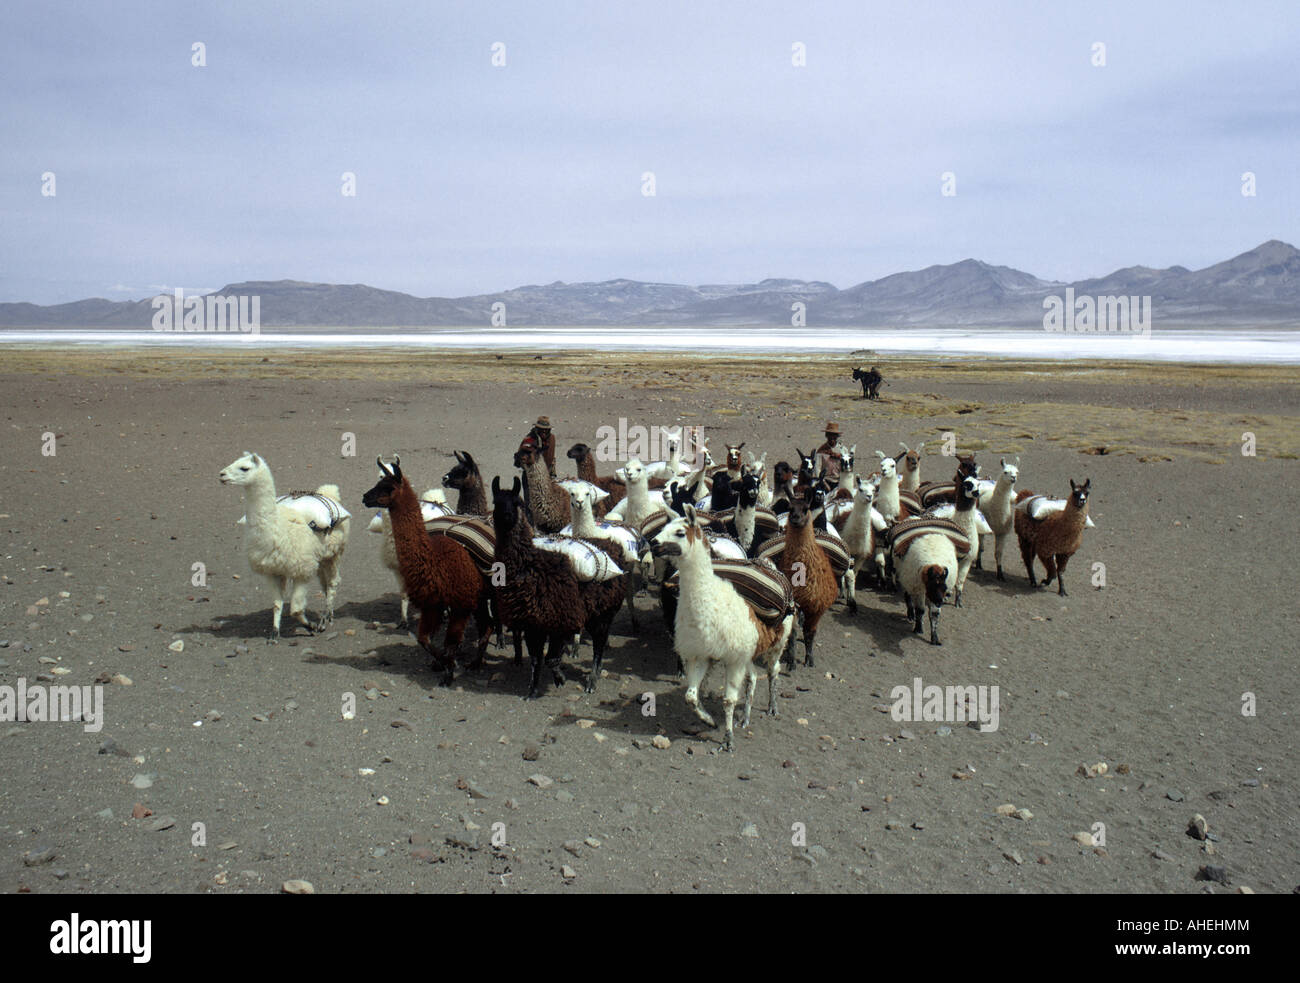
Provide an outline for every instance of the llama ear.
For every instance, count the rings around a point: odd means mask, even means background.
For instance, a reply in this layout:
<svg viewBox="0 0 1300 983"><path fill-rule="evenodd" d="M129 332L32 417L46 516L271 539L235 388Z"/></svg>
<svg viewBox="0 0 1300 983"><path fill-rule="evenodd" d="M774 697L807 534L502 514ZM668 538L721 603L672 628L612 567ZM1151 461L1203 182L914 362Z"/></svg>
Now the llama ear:
<svg viewBox="0 0 1300 983"><path fill-rule="evenodd" d="M400 456L395 454L392 469L392 473L395 478L399 480L402 478L402 474L400 466Z"/></svg>
<svg viewBox="0 0 1300 983"><path fill-rule="evenodd" d="M1083 489L1086 491L1090 490L1091 481L1089 477L1085 482Z"/></svg>
<svg viewBox="0 0 1300 983"><path fill-rule="evenodd" d="M467 451L463 453L463 463L472 470L477 471L477 466L471 454Z"/></svg>
<svg viewBox="0 0 1300 983"><path fill-rule="evenodd" d="M922 450L925 445L924 441L917 446L916 452L918 456L921 454Z"/></svg>
<svg viewBox="0 0 1300 983"><path fill-rule="evenodd" d="M1020 458L1018 455L1015 459L1015 463L1018 468L1020 463Z"/></svg>
<svg viewBox="0 0 1300 983"><path fill-rule="evenodd" d="M877 457L883 461L886 456L881 450L877 450L874 452Z"/></svg>
<svg viewBox="0 0 1300 983"><path fill-rule="evenodd" d="M499 476L494 476L491 485L494 496L498 495L500 492L500 483Z"/></svg>
<svg viewBox="0 0 1300 983"><path fill-rule="evenodd" d="M906 443L900 441L899 444L903 448L905 452L909 452L910 454L910 449Z"/></svg>
<svg viewBox="0 0 1300 983"><path fill-rule="evenodd" d="M521 478L516 474L513 484L512 491L515 496L519 496L521 489Z"/></svg>
<svg viewBox="0 0 1300 983"><path fill-rule="evenodd" d="M696 526L698 523L698 518L696 510L693 505L688 503L684 507L685 516L691 526Z"/></svg>

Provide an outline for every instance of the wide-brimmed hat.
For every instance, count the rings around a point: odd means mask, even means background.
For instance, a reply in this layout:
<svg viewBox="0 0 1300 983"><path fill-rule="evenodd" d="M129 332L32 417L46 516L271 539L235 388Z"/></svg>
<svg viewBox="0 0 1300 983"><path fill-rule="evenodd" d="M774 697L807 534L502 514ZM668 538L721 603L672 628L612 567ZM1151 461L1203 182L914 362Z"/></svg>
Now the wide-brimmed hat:
<svg viewBox="0 0 1300 983"><path fill-rule="evenodd" d="M839 425L832 421L828 421L824 430L825 433L833 433L839 435L841 432Z"/></svg>
<svg viewBox="0 0 1300 983"><path fill-rule="evenodd" d="M536 422L535 427L542 429L551 429L551 423L548 416L539 416Z"/></svg>

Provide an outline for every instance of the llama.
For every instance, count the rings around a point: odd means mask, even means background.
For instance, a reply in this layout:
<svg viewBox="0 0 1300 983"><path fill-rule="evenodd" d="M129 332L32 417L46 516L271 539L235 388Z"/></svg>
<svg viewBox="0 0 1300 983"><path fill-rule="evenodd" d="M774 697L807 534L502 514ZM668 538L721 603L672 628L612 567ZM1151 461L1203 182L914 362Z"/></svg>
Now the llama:
<svg viewBox="0 0 1300 983"><path fill-rule="evenodd" d="M251 570L265 577L273 593L272 624L267 640L272 645L281 638L281 614L286 595L290 601L290 615L315 632L321 632L333 621L334 605L341 578L340 566L351 526L347 511L341 509L339 488L334 484L321 485L314 494L329 514L328 524L309 518L286 502L277 501L273 477L265 459L254 453L246 452L219 473L219 482L244 487L246 508L245 548ZM325 596L325 609L320 621L313 627L305 614L307 585L313 577L318 578Z"/></svg>
<svg viewBox="0 0 1300 983"><path fill-rule="evenodd" d="M632 458L620 471L627 487L627 497L607 513L607 518L615 518L637 529L655 512L664 510L661 502L650 496L648 475L639 459Z"/></svg>
<svg viewBox="0 0 1300 983"><path fill-rule="evenodd" d="M391 519L401 578L411 601L420 612L416 635L419 644L443 671L442 686L449 686L454 679L455 657L464 639L465 630L471 615L475 618L478 633L477 654L470 668L479 668L490 636L490 620L488 611L489 585L464 546L442 533L431 533L426 529L419 500L400 467L400 456L390 467L377 457L380 476L378 483L362 496L366 507L386 509ZM444 650L439 653L433 640L441 625L445 608L448 612L448 624Z"/></svg>
<svg viewBox="0 0 1300 983"><path fill-rule="evenodd" d="M957 577L958 559L953 539L941 533L931 533L919 536L911 542L898 563L898 578L904 591L908 619L914 622L914 634L922 634L922 610L928 610L931 645L941 646L937 631L941 610L947 590Z"/></svg>
<svg viewBox="0 0 1300 983"><path fill-rule="evenodd" d="M856 479L854 471L856 443L842 453L842 461L836 485L832 493L833 498L849 501L853 499L855 493Z"/></svg>
<svg viewBox="0 0 1300 983"><path fill-rule="evenodd" d="M1004 460L1000 460L1002 471L995 483L981 482L981 509L995 538L996 580L1005 581L1003 565L1004 549L1007 541L1014 530L1015 485L1018 479L1019 456L1012 465ZM976 569L982 569L981 561L984 539L981 538L976 564Z"/></svg>
<svg viewBox="0 0 1300 983"><path fill-rule="evenodd" d="M779 461L774 467L774 479L776 483L770 505L774 512L780 513L789 511L790 503L796 495L795 488L796 473L786 461Z"/></svg>
<svg viewBox="0 0 1300 983"><path fill-rule="evenodd" d="M1056 509L1050 501L1044 502L1041 497L1027 498L1016 505L1014 525L1030 584L1037 587L1046 587L1055 576L1059 596L1068 596L1063 584L1063 572L1068 561L1081 544L1083 532L1089 522L1090 478L1079 486L1070 478L1071 495L1062 509ZM1046 574L1041 584L1036 581L1033 565L1036 556L1043 561Z"/></svg>
<svg viewBox="0 0 1300 983"><path fill-rule="evenodd" d="M380 510L369 526L368 531L379 534L383 537L381 541L380 552L381 563L395 575L397 582L400 599L400 615L399 626L404 626L408 623L409 597L401 577L400 564L397 555L390 514L387 510ZM451 514L452 510L446 504L445 496L441 490L430 489L420 494L422 517L426 522L433 516Z"/></svg>
<svg viewBox="0 0 1300 983"><path fill-rule="evenodd" d="M527 505L533 526L542 533L556 533L571 522L569 492L554 480L544 458L537 452L535 444L526 440L515 454L514 464L523 471L527 498Z"/></svg>
<svg viewBox="0 0 1300 983"><path fill-rule="evenodd" d="M674 647L684 667L686 688L685 701L708 726L715 726L715 720L701 707L698 691L712 661L722 662L726 673L723 702L726 730L723 751L734 751L734 712L743 683L747 682L742 727L748 727L758 670L765 669L769 684L769 715L778 716L774 683L780 672L780 658L793 629L794 613L787 608L770 621L763 620L732 584L717 575L705 536L693 507L688 507L687 515L670 523L654 538L653 555L671 560L677 570L681 595L674 619Z"/></svg>
<svg viewBox="0 0 1300 983"><path fill-rule="evenodd" d="M962 476L960 471L955 479L956 498L951 515L941 506L932 513L954 522L974 547L979 542L980 528L980 515L976 506L980 495L978 479L972 475ZM962 596L966 579L977 552L972 547L959 561L955 581L950 582L954 592L953 607L963 607Z"/></svg>
<svg viewBox="0 0 1300 983"><path fill-rule="evenodd" d="M852 565L845 576L844 584L848 609L852 614L857 612L856 591L857 576L868 562L875 562L879 584L885 583L885 565L882 534L886 528L886 523L874 506L875 489L869 482L858 480L852 510L840 519L840 535L852 558Z"/></svg>
<svg viewBox="0 0 1300 983"><path fill-rule="evenodd" d="M887 523L891 524L907 516L907 512L899 497L900 479L894 459L888 457L878 449L875 453L880 460L880 479L875 498L877 510Z"/></svg>
<svg viewBox="0 0 1300 983"><path fill-rule="evenodd" d="M442 483L444 487L460 491L455 512L464 515L474 515L486 517L489 511L487 503L486 490L478 466L469 452L454 451L457 465L443 476Z"/></svg>
<svg viewBox="0 0 1300 983"><path fill-rule="evenodd" d="M777 568L791 580L803 627L804 666L814 666L813 645L821 619L834 603L839 593L839 581L824 550L815 537L812 513L806 501L796 497L792 502L785 533L784 548L776 562ZM794 667L794 638L791 633L784 660Z"/></svg>
<svg viewBox="0 0 1300 983"><path fill-rule="evenodd" d="M625 575L606 581L578 582L566 556L536 548L520 494L521 483L517 476L510 491L501 489L498 477L492 480L495 560L503 565L505 582L496 589L502 620L523 633L531 661L531 677L527 700L540 697L542 666L551 668L556 686L562 686L565 680L560 663L568 641L585 630L593 644L593 667L584 690L592 693L598 678L612 622L626 595Z"/></svg>
<svg viewBox="0 0 1300 983"><path fill-rule="evenodd" d="M876 367L872 366L869 372L863 372L861 368L855 367L852 374L853 381L862 383L863 399L877 399L879 387L883 384L883 378Z"/></svg>
<svg viewBox="0 0 1300 983"><path fill-rule="evenodd" d="M918 491L920 484L920 469L921 457L925 443L921 442L915 450L908 448L907 444L900 441L900 445L905 453L895 458L895 465L900 474L900 487L904 490L914 492Z"/></svg>

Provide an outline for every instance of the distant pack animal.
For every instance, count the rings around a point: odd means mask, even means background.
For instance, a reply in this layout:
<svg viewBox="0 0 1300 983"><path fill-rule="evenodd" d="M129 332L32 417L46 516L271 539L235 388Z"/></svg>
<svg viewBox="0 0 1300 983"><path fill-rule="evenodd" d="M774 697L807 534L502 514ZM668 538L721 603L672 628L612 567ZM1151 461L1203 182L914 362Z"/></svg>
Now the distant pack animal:
<svg viewBox="0 0 1300 983"><path fill-rule="evenodd" d="M860 368L854 368L853 373L853 380L861 383L864 399L877 399L879 387L883 384L883 377L874 365L869 371L865 372Z"/></svg>

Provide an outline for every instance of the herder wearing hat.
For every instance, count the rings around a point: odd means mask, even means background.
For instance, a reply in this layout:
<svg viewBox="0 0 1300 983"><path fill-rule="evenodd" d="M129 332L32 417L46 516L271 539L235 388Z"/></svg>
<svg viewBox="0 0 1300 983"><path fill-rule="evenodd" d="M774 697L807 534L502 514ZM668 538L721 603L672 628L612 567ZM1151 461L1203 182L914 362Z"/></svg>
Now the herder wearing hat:
<svg viewBox="0 0 1300 983"><path fill-rule="evenodd" d="M833 421L828 421L825 430L825 441L814 453L819 465L819 470L824 473L827 479L832 482L838 481L839 474L843 464L843 450L839 444L840 428L838 424Z"/></svg>
<svg viewBox="0 0 1300 983"><path fill-rule="evenodd" d="M555 438L552 432L551 423L548 416L543 415L538 417L533 429L529 432L528 436L534 439L541 451L553 479L557 477L555 461Z"/></svg>

